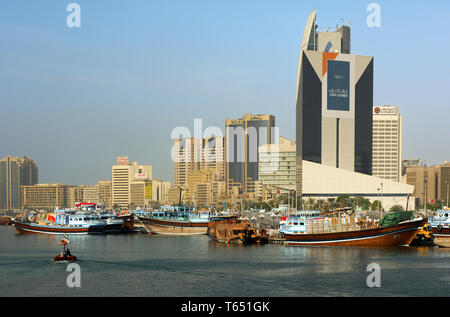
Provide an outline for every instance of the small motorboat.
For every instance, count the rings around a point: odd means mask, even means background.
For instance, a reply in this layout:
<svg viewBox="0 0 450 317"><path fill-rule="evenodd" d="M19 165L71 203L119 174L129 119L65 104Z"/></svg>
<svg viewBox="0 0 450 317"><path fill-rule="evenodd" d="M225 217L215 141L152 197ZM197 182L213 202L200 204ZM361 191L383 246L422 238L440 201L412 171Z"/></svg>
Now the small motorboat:
<svg viewBox="0 0 450 317"><path fill-rule="evenodd" d="M54 257L54 261L66 261L71 262L76 261L77 257L72 255L65 255L63 256L59 255Z"/></svg>

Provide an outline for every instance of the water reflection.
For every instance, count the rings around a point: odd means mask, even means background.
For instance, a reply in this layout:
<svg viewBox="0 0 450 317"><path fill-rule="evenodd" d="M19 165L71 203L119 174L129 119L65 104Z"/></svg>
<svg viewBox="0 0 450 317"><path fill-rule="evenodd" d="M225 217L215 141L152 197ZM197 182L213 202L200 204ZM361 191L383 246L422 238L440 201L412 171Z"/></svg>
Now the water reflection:
<svg viewBox="0 0 450 317"><path fill-rule="evenodd" d="M347 272L356 270L360 271L365 269L368 264L373 263L382 263L384 269L396 269L404 267L404 263L397 263L396 259L408 257L415 257L417 256L424 257L428 256L435 251L433 247L368 247L326 247L307 246L303 247L286 247L282 249L283 255L288 258L294 258L301 263L308 263L312 265L311 270L316 273L328 273Z"/></svg>

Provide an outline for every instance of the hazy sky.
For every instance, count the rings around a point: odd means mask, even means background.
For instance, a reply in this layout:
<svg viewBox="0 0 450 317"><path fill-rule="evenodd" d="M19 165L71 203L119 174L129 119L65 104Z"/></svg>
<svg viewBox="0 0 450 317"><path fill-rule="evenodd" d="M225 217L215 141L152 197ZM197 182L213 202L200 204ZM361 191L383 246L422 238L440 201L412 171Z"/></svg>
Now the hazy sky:
<svg viewBox="0 0 450 317"><path fill-rule="evenodd" d="M297 66L300 42L308 15L316 7L319 31L351 20L352 53L374 56L374 105L392 104L399 107L404 119L404 158L420 158L430 164L450 160L450 104L449 100L450 1L375 1L381 6L381 28L367 27L367 5L373 1L204 0L112 1L89 0L67 1L1 0L0 7L0 155L29 156L37 161L40 171L40 182L58 182L68 184L95 184L99 179L111 179L111 167L118 156L129 156L131 160L153 165L153 176L173 181L170 132L177 126L184 126L192 130L195 118L203 119L203 127L217 126L223 129L225 118L237 118L246 113L274 114L281 135L294 139ZM81 6L81 28L70 28L66 25L67 5L75 1Z"/></svg>

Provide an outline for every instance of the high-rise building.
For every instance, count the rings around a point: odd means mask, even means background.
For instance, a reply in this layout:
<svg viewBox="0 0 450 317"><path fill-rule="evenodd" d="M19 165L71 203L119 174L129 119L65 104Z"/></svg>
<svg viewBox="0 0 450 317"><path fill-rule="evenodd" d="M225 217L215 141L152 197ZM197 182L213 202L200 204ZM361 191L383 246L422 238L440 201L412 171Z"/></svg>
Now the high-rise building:
<svg viewBox="0 0 450 317"><path fill-rule="evenodd" d="M302 161L305 160L350 171L372 175L372 122L373 100L373 57L350 54L350 27L343 25L333 32L317 32L315 9L308 18L301 45L298 67L296 118L296 158L297 172L296 183L297 195L301 197L302 189Z"/></svg>
<svg viewBox="0 0 450 317"><path fill-rule="evenodd" d="M168 189L168 191L166 203L172 205L177 205L182 203L183 201L183 189L180 187L172 187Z"/></svg>
<svg viewBox="0 0 450 317"><path fill-rule="evenodd" d="M186 187L188 182L188 177L191 172L205 168L210 168L214 169L214 178L218 180L223 180L225 177L224 138L219 136L215 136L208 138L186 138L174 140L173 154L174 164L174 183L175 187Z"/></svg>
<svg viewBox="0 0 450 317"><path fill-rule="evenodd" d="M95 186L97 188L98 192L98 199L99 197L98 203L102 204L103 205L107 208L112 208L112 181L110 180L99 180Z"/></svg>
<svg viewBox="0 0 450 317"><path fill-rule="evenodd" d="M66 208L71 208L76 206L76 204L84 201L83 196L83 188L89 186L87 185L83 185L79 186L73 185L62 185L64 188L65 193L66 197L65 205L64 206L58 205L59 207Z"/></svg>
<svg viewBox="0 0 450 317"><path fill-rule="evenodd" d="M418 167L422 166L423 162L419 159L405 159L407 160L402 160L402 176L405 176L406 174L406 168L411 167Z"/></svg>
<svg viewBox="0 0 450 317"><path fill-rule="evenodd" d="M199 201L197 185L202 184L210 183L214 180L215 168L204 168L197 170L191 171L188 177L188 182L186 191L183 197L183 201L187 202L192 203L197 206Z"/></svg>
<svg viewBox="0 0 450 317"><path fill-rule="evenodd" d="M279 193L283 194L291 192L295 190L296 178L296 143L283 137L278 138L280 143L264 145L259 147L259 162L258 166L259 172L259 180L272 194Z"/></svg>
<svg viewBox="0 0 450 317"><path fill-rule="evenodd" d="M214 180L221 181L225 180L225 158L224 137L219 137L214 136L203 139L202 147L203 157L202 161L201 168L210 168L214 169Z"/></svg>
<svg viewBox="0 0 450 317"><path fill-rule="evenodd" d="M136 207L145 208L149 206L152 199L152 180L134 180L130 182L130 208L135 208Z"/></svg>
<svg viewBox="0 0 450 317"><path fill-rule="evenodd" d="M258 147L267 144L274 143L276 131L275 126L275 117L272 115L259 115L245 114L242 118L236 119L226 119L225 123L226 129L225 146L226 176L227 192L232 191L232 187L238 187L242 193L250 193L255 192L258 179Z"/></svg>
<svg viewBox="0 0 450 317"><path fill-rule="evenodd" d="M203 183L199 183L195 185L195 191L194 195L195 201L195 205L200 208L205 208L219 205L224 202L225 196L225 181L213 181L211 182Z"/></svg>
<svg viewBox="0 0 450 317"><path fill-rule="evenodd" d="M185 138L183 139L175 139L174 142L173 152L174 168L174 183L175 187L181 187L186 185L188 176L191 170L199 169L201 160L201 139L191 138Z"/></svg>
<svg viewBox="0 0 450 317"><path fill-rule="evenodd" d="M402 172L402 117L399 111L398 107L388 106L375 106L373 112L373 128L372 175L380 178L387 179L399 182L401 180Z"/></svg>
<svg viewBox="0 0 450 317"><path fill-rule="evenodd" d="M26 185L33 185L38 183L38 168L34 160L27 157L18 157L8 156L0 160L0 209L9 210L21 208L21 186Z"/></svg>
<svg viewBox="0 0 450 317"><path fill-rule="evenodd" d="M131 203L131 181L136 180L152 180L152 165L140 165L136 162L130 162L128 157L117 157L117 164L112 166L112 205L121 208L126 209L130 207Z"/></svg>
<svg viewBox="0 0 450 317"><path fill-rule="evenodd" d="M160 179L153 179L152 182L152 201L154 202L158 202L163 203L167 202L169 189L172 187L172 183L167 181L163 181Z"/></svg>

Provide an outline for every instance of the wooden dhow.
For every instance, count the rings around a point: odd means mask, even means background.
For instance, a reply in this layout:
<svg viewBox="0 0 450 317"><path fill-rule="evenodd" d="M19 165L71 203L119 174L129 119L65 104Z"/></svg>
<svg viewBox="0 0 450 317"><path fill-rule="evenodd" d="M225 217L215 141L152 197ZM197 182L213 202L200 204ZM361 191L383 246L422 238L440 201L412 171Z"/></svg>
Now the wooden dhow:
<svg viewBox="0 0 450 317"><path fill-rule="evenodd" d="M208 234L214 241L229 244L249 244L258 243L260 244L268 242L268 237L265 231L254 228L252 224L247 222L244 220L240 220L238 216L227 216L214 218L209 224Z"/></svg>
<svg viewBox="0 0 450 317"><path fill-rule="evenodd" d="M401 222L397 225L386 227L379 227L368 229L333 232L311 233L285 234L286 243L290 246L367 246L388 247L405 245L409 245L413 240L419 230L427 223L428 218L420 219Z"/></svg>
<svg viewBox="0 0 450 317"><path fill-rule="evenodd" d="M166 235L177 235L181 236L186 235L206 235L208 230L209 216L209 212L190 212L184 213L180 212L176 212L154 211L147 215L136 215L148 231L153 234Z"/></svg>

